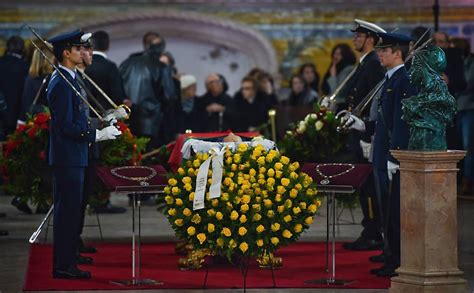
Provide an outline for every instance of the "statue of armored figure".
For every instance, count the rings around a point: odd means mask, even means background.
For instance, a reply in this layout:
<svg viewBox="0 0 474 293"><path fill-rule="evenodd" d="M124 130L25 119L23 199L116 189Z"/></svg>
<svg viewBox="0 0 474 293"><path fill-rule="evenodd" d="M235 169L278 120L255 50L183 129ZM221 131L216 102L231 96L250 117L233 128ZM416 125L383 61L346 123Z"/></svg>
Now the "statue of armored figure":
<svg viewBox="0 0 474 293"><path fill-rule="evenodd" d="M456 101L452 95L448 92L447 86L441 75L446 67L446 58L443 50L436 46L429 45L416 53L413 59L409 74L412 82L419 90L418 94L402 101L403 105L402 107L403 113L402 119L406 121L410 128L410 133L408 149L413 150L426 151L447 150L446 133L446 125L452 121L456 112Z"/></svg>

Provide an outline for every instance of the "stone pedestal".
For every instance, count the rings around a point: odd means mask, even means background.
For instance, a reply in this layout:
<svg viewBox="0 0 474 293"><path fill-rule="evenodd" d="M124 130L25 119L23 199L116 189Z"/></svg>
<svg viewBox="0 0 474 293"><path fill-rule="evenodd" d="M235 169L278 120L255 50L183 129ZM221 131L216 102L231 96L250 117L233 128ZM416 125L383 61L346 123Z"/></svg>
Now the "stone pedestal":
<svg viewBox="0 0 474 293"><path fill-rule="evenodd" d="M390 292L447 292L452 293L467 292L467 283L458 267L457 232L457 195L456 184L457 162L464 157L465 151L434 151L430 152L393 150L392 155L400 161L401 181L400 207L401 229L401 267L397 270L398 276L391 279L391 285Z"/></svg>

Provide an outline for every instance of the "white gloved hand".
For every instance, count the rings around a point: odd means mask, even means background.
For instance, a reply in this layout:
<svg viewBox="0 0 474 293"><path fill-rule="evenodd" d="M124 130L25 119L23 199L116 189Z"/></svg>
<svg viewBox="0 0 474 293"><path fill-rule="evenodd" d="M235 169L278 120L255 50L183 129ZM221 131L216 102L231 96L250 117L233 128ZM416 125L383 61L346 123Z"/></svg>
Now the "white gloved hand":
<svg viewBox="0 0 474 293"><path fill-rule="evenodd" d="M396 164L390 161L387 161L387 166L388 178L391 182L392 181L393 175L396 174L399 169L399 165Z"/></svg>
<svg viewBox="0 0 474 293"><path fill-rule="evenodd" d="M352 114L350 114L350 116L346 122L345 123L343 127L347 129L354 129L363 132L366 130L365 124L363 120Z"/></svg>
<svg viewBox="0 0 474 293"><path fill-rule="evenodd" d="M106 140L110 140L117 139L115 138L123 133L114 126L109 126L99 130L96 130L96 137L95 141L97 142Z"/></svg>
<svg viewBox="0 0 474 293"><path fill-rule="evenodd" d="M368 143L362 140L360 140L360 145L362 150L363 156L364 158L369 159L369 158L371 151L371 143Z"/></svg>
<svg viewBox="0 0 474 293"><path fill-rule="evenodd" d="M104 117L104 121L109 122L111 125L116 123L118 119L121 119L129 117L126 111L123 107L119 107L119 108L112 110L111 112L107 111L109 113ZM114 121L116 122L111 122Z"/></svg>
<svg viewBox="0 0 474 293"><path fill-rule="evenodd" d="M321 107L329 108L330 104L331 101L330 101L329 97L325 96L327 97L324 97L320 104Z"/></svg>

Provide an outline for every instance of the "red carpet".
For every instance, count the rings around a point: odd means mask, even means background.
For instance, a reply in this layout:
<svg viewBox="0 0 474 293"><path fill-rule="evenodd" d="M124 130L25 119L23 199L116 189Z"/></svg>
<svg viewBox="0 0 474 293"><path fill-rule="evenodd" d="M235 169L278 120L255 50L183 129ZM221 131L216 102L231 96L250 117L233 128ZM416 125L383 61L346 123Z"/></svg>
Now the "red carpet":
<svg viewBox="0 0 474 293"><path fill-rule="evenodd" d="M380 252L353 252L344 250L338 242L336 253L336 278L355 280L344 286L310 285L303 284L305 280L325 278L325 243L299 242L288 247L282 248L276 255L283 257L283 268L274 271L277 288L325 288L329 287L340 288L389 288L390 279L377 277L370 274L369 270L379 265L368 262L368 257ZM91 271L93 278L89 280L57 280L51 278L52 264L52 245L33 244L31 248L28 268L24 287L25 291L46 290L98 290L111 289L118 290L131 288L111 284L110 281L131 278L131 255L130 244L124 243L111 244L107 243L97 244L98 253L94 255L94 265L81 266L82 269ZM165 285L157 286L144 286L140 288L202 288L205 275L205 269L194 271L180 271L177 266L178 255L174 253L175 243L170 243L142 244L142 278L149 278L162 281ZM210 267L207 284L207 288L243 288L243 278L239 268L229 265L220 264ZM259 269L253 260L248 271L247 288L268 288L273 287L271 271Z"/></svg>

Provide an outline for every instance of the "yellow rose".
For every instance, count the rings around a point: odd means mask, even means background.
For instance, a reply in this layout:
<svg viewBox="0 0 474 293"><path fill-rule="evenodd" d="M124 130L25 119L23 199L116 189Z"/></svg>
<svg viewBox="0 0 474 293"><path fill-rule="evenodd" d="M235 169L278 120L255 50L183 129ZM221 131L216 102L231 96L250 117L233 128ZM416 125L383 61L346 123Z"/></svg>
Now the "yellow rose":
<svg viewBox="0 0 474 293"><path fill-rule="evenodd" d="M274 211L273 210L269 210L267 213L267 217L269 218L273 218L274 216Z"/></svg>
<svg viewBox="0 0 474 293"><path fill-rule="evenodd" d="M264 202L264 206L267 208L270 208L272 205L272 201L270 199L266 199L262 202Z"/></svg>
<svg viewBox="0 0 474 293"><path fill-rule="evenodd" d="M279 213L283 213L285 209L285 206L283 205L279 205L281 206L278 206L277 210Z"/></svg>
<svg viewBox="0 0 474 293"><path fill-rule="evenodd" d="M249 209L249 205L247 204L243 204L240 209L240 211L244 213L248 211Z"/></svg>
<svg viewBox="0 0 474 293"><path fill-rule="evenodd" d="M194 197L195 193L193 192L191 192L188 197L189 202L190 201L193 201L194 199Z"/></svg>
<svg viewBox="0 0 474 293"><path fill-rule="evenodd" d="M317 200L315 204L316 204L317 207L320 207L321 205L321 200Z"/></svg>
<svg viewBox="0 0 474 293"><path fill-rule="evenodd" d="M304 202L300 202L300 204L299 205L302 210L305 210L307 208L307 204Z"/></svg>
<svg viewBox="0 0 474 293"><path fill-rule="evenodd" d="M265 227L263 225L259 225L258 227L257 225L256 231L259 233L263 232L264 230L265 232Z"/></svg>
<svg viewBox="0 0 474 293"><path fill-rule="evenodd" d="M171 216L175 216L177 212L175 208L172 208L168 210L168 214Z"/></svg>
<svg viewBox="0 0 474 293"><path fill-rule="evenodd" d="M257 173L255 169L253 168L252 167L249 171L249 175L252 176L256 176Z"/></svg>
<svg viewBox="0 0 474 293"><path fill-rule="evenodd" d="M265 165L265 158L264 156L260 156L257 160L257 163L262 166Z"/></svg>
<svg viewBox="0 0 474 293"><path fill-rule="evenodd" d="M214 209L211 209L207 210L207 212L208 216L212 217L216 215L216 213Z"/></svg>
<svg viewBox="0 0 474 293"><path fill-rule="evenodd" d="M292 198L296 198L298 194L298 190L294 189L291 189L290 192L290 197Z"/></svg>
<svg viewBox="0 0 474 293"><path fill-rule="evenodd" d="M281 184L286 187L287 186L290 184L290 180L287 178L282 178L281 180Z"/></svg>
<svg viewBox="0 0 474 293"><path fill-rule="evenodd" d="M309 225L313 223L313 217L309 217L305 218L305 224Z"/></svg>
<svg viewBox="0 0 474 293"><path fill-rule="evenodd" d="M215 225L211 223L208 223L207 229L209 233L211 233L215 231Z"/></svg>
<svg viewBox="0 0 474 293"><path fill-rule="evenodd" d="M192 168L188 168L188 172L187 170L189 176L195 176L196 174L194 169Z"/></svg>
<svg viewBox="0 0 474 293"><path fill-rule="evenodd" d="M185 170L181 167L179 169L178 167L178 171L177 169L179 175L181 175L181 176L185 174Z"/></svg>
<svg viewBox="0 0 474 293"><path fill-rule="evenodd" d="M188 192L189 192L193 189L191 184L188 184L188 183L184 185L184 189ZM173 188L175 188L174 186Z"/></svg>
<svg viewBox="0 0 474 293"><path fill-rule="evenodd" d="M315 213L317 210L317 206L313 204L311 204L308 208L308 209L311 213Z"/></svg>
<svg viewBox="0 0 474 293"><path fill-rule="evenodd" d="M230 216L231 220L235 220L238 219L239 215L237 211L234 210L232 211Z"/></svg>
<svg viewBox="0 0 474 293"><path fill-rule="evenodd" d="M291 200L289 199L288 198L285 202L285 207L289 209L290 208L291 208L293 204Z"/></svg>
<svg viewBox="0 0 474 293"><path fill-rule="evenodd" d="M201 218L199 214L196 214L192 217L191 222L192 222L196 224L199 224L201 222Z"/></svg>
<svg viewBox="0 0 474 293"><path fill-rule="evenodd" d="M275 179L276 177L278 179L282 177L283 173L282 171L276 171Z"/></svg>
<svg viewBox="0 0 474 293"><path fill-rule="evenodd" d="M164 189L164 193L166 194L170 194L171 192L171 190L169 186L166 186Z"/></svg>
<svg viewBox="0 0 474 293"><path fill-rule="evenodd" d="M274 166L276 170L282 170L283 168L283 164L279 162L276 162Z"/></svg>
<svg viewBox="0 0 474 293"><path fill-rule="evenodd" d="M264 241L262 239L258 239L256 242L256 243L258 247L262 247L264 245Z"/></svg>
<svg viewBox="0 0 474 293"><path fill-rule="evenodd" d="M169 205L173 204L174 200L174 198L170 196L165 196L165 202Z"/></svg>
<svg viewBox="0 0 474 293"><path fill-rule="evenodd" d="M200 244L203 244L204 243L206 239L206 235L203 233L199 233L197 236L198 241L199 239Z"/></svg>
<svg viewBox="0 0 474 293"><path fill-rule="evenodd" d="M274 157L274 155L270 153L268 155L267 153L266 159L265 157L266 162L271 163L273 161Z"/></svg>
<svg viewBox="0 0 474 293"><path fill-rule="evenodd" d="M239 162L240 164L241 158L240 154L234 154L233 159L234 162L238 164Z"/></svg>
<svg viewBox="0 0 474 293"><path fill-rule="evenodd" d="M273 223L271 226L271 230L274 232L278 231L280 228L280 224L278 223Z"/></svg>
<svg viewBox="0 0 474 293"><path fill-rule="evenodd" d="M272 186L275 184L275 179L273 178L268 178L267 181L267 185Z"/></svg>
<svg viewBox="0 0 474 293"><path fill-rule="evenodd" d="M238 146L237 150L240 152L245 152L248 148L247 144L243 143L240 143Z"/></svg>
<svg viewBox="0 0 474 293"><path fill-rule="evenodd" d="M168 180L168 184L172 186L175 186L177 184L177 180L173 178L172 178Z"/></svg>
<svg viewBox="0 0 474 293"><path fill-rule="evenodd" d="M217 207L219 203L219 200L217 199L212 199L212 203L211 203L213 207Z"/></svg>
<svg viewBox="0 0 474 293"><path fill-rule="evenodd" d="M232 157L227 157L226 160L226 164L229 165L232 163Z"/></svg>
<svg viewBox="0 0 474 293"><path fill-rule="evenodd" d="M259 174L261 174L262 175L266 173L266 168L264 167L260 167L259 170Z"/></svg>
<svg viewBox="0 0 474 293"><path fill-rule="evenodd" d="M239 248L244 254L248 249L248 244L246 242L242 242L239 246Z"/></svg>
<svg viewBox="0 0 474 293"><path fill-rule="evenodd" d="M285 156L281 156L280 158L280 162L286 165L288 164L290 160L289 159L289 158Z"/></svg>
<svg viewBox="0 0 474 293"><path fill-rule="evenodd" d="M183 219L176 219L174 222L176 226L181 227L183 224Z"/></svg>
<svg viewBox="0 0 474 293"><path fill-rule="evenodd" d="M183 211L183 215L184 215L189 217L192 213L190 209L189 208L185 208Z"/></svg>
<svg viewBox="0 0 474 293"><path fill-rule="evenodd" d="M230 247L228 248L234 249L237 245L234 239L231 239L229 242L228 246Z"/></svg>
<svg viewBox="0 0 474 293"><path fill-rule="evenodd" d="M268 168L267 174L269 177L273 177L275 174L275 173L274 169L270 168L269 170Z"/></svg>
<svg viewBox="0 0 474 293"><path fill-rule="evenodd" d="M290 174L290 178L295 180L298 179L299 176L298 175L296 172L291 172Z"/></svg>
<svg viewBox="0 0 474 293"><path fill-rule="evenodd" d="M188 184L192 183L192 179L188 176L184 177L182 180L183 184L187 184L190 183Z"/></svg>
<svg viewBox="0 0 474 293"><path fill-rule="evenodd" d="M217 212L216 215L216 219L218 220L222 220L223 218L223 214L221 212Z"/></svg>
<svg viewBox="0 0 474 293"><path fill-rule="evenodd" d="M240 236L244 236L247 232L247 229L244 227L240 227L238 231L238 233Z"/></svg>
<svg viewBox="0 0 474 293"><path fill-rule="evenodd" d="M293 209L293 213L296 215L300 213L301 211L300 207L294 207Z"/></svg>
<svg viewBox="0 0 474 293"><path fill-rule="evenodd" d="M195 233L195 228L192 226L191 226L187 228L187 231L188 235L193 236Z"/></svg>
<svg viewBox="0 0 474 293"><path fill-rule="evenodd" d="M286 190L283 186L279 185L278 185L276 190L278 194L283 194L287 191Z"/></svg>
<svg viewBox="0 0 474 293"><path fill-rule="evenodd" d="M225 235L226 237L230 237L232 234L231 230L229 228L225 227L223 228L221 233Z"/></svg>
<svg viewBox="0 0 474 293"><path fill-rule="evenodd" d="M232 164L231 166L231 170L233 171L237 171L237 165L236 164Z"/></svg>
<svg viewBox="0 0 474 293"><path fill-rule="evenodd" d="M178 198L175 200L176 205L178 206L182 206L183 204L183 203L182 199Z"/></svg>
<svg viewBox="0 0 474 293"><path fill-rule="evenodd" d="M254 221L260 221L262 217L260 214L256 213L255 215L254 213L253 220Z"/></svg>
<svg viewBox="0 0 474 293"><path fill-rule="evenodd" d="M290 231L285 229L282 234L282 236L288 239L292 237L293 235Z"/></svg>
<svg viewBox="0 0 474 293"><path fill-rule="evenodd" d="M281 202L282 198L280 194L277 194L275 197L275 201L277 202Z"/></svg>
<svg viewBox="0 0 474 293"><path fill-rule="evenodd" d="M178 195L179 194L181 190L177 187L173 187L171 190L173 195Z"/></svg>
<svg viewBox="0 0 474 293"><path fill-rule="evenodd" d="M286 223L287 221L287 223L292 221L292 219L291 215L286 215L283 219Z"/></svg>
<svg viewBox="0 0 474 293"><path fill-rule="evenodd" d="M298 182L295 186L295 189L300 190L303 188L301 184L299 183Z"/></svg>
<svg viewBox="0 0 474 293"><path fill-rule="evenodd" d="M216 240L217 246L222 247L224 246L224 240L221 238L219 238Z"/></svg>
<svg viewBox="0 0 474 293"><path fill-rule="evenodd" d="M279 242L279 238L275 237L272 237L271 239L271 243L276 246L276 244L277 246Z"/></svg>
<svg viewBox="0 0 474 293"><path fill-rule="evenodd" d="M245 223L247 220L247 219L246 215L241 215L239 219L239 220L241 223Z"/></svg>
<svg viewBox="0 0 474 293"><path fill-rule="evenodd" d="M303 226L301 224L297 224L294 226L294 230L296 233L300 233L302 230Z"/></svg>

